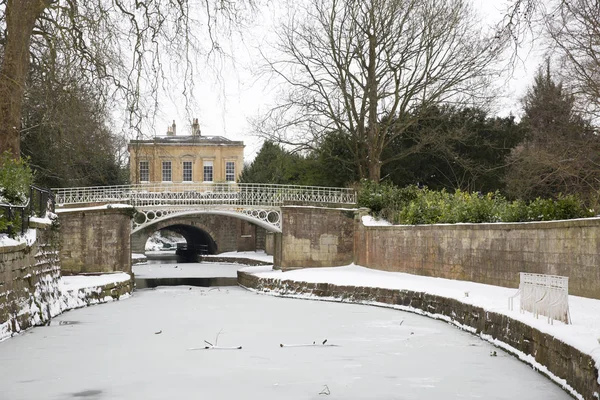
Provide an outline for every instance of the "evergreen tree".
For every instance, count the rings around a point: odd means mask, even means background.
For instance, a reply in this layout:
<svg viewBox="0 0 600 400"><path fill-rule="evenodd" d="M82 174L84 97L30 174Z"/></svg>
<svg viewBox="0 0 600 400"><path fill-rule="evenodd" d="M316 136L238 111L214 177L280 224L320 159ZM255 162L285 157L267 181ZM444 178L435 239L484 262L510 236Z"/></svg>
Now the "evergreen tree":
<svg viewBox="0 0 600 400"><path fill-rule="evenodd" d="M503 189L502 179L504 172L505 158L522 139L523 134L512 116L503 118L490 118L485 110L474 108L459 108L451 106L433 106L416 111L420 114L418 123L407 129L406 134L396 139L388 151L393 152L398 160L387 164L382 168L383 176L399 186L414 184L420 184L436 190L446 189L452 191L456 189L487 192Z"/></svg>
<svg viewBox="0 0 600 400"><path fill-rule="evenodd" d="M561 82L554 81L548 61L544 68L540 68L531 87L523 99L524 116L521 123L526 132L526 138L512 153L508 158L509 170L506 177L507 191L511 197L529 200L539 197L549 198L564 194L579 194L594 204L600 176L600 143L592 127L574 109L575 97L566 91Z"/></svg>
<svg viewBox="0 0 600 400"><path fill-rule="evenodd" d="M261 149L254 160L250 164L245 166L240 176L240 182L245 183L293 184L299 184L300 171L297 164L297 160L299 156L291 154L286 151L280 146L270 141L265 141Z"/></svg>

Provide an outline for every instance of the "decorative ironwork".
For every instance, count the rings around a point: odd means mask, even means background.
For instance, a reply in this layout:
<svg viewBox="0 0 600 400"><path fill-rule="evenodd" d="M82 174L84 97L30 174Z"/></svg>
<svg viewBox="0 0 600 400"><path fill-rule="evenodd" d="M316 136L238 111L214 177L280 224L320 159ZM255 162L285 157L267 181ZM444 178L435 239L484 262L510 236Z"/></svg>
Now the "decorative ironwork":
<svg viewBox="0 0 600 400"><path fill-rule="evenodd" d="M269 207L279 207L287 203L314 204L356 204L356 192L352 189L309 186L229 183L205 183L201 184L144 184L113 186L67 188L54 189L57 204L110 203L121 202L130 204L136 207L143 206L157 206L174 205L178 206L195 205L227 205Z"/></svg>
<svg viewBox="0 0 600 400"><path fill-rule="evenodd" d="M176 207L172 206L160 207L152 207L144 206L136 209L137 211L132 220L132 234L159 221L176 217L205 213L218 214L235 216L252 222L269 230L276 231L281 231L281 211L276 208L269 209L265 208L232 207L225 205L214 205L210 207Z"/></svg>
<svg viewBox="0 0 600 400"><path fill-rule="evenodd" d="M35 216L43 218L50 212L55 212L55 206L54 195L51 190L34 186L30 186L30 193L25 204L19 205L0 203L0 217L4 218L7 222L6 227L1 233L7 233L10 235L16 234L15 229L20 226L20 233L23 234L29 228L29 218Z"/></svg>
<svg viewBox="0 0 600 400"><path fill-rule="evenodd" d="M132 222L133 232L163 219L203 212L233 215L253 222L268 229L281 231L281 214L280 207L286 204L299 204L306 205L327 204L356 205L356 193L354 189L310 186L228 183L185 184L144 184L113 186L66 188L54 189L57 203L61 205L78 204L124 203L133 205L138 210Z"/></svg>

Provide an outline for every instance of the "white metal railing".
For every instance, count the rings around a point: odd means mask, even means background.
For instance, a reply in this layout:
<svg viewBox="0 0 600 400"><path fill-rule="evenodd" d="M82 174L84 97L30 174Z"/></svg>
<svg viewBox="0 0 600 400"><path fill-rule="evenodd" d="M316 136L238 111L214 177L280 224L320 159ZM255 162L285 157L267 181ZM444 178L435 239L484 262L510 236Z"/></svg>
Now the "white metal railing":
<svg viewBox="0 0 600 400"><path fill-rule="evenodd" d="M136 206L173 205L183 206L190 205L224 205L255 206L282 206L286 202L296 202L304 204L324 203L341 204L356 204L356 194L355 189L326 187L265 184L224 183L208 183L196 184L162 183L160 184L141 184L113 186L82 187L53 189L57 205L93 203L107 203L122 202Z"/></svg>
<svg viewBox="0 0 600 400"><path fill-rule="evenodd" d="M514 298L520 295L520 312L527 311L532 312L536 318L541 314L547 317L550 324L555 320L559 320L567 324L570 324L570 317L568 301L568 277L551 275L526 273L521 272L519 289L516 294L509 298L509 309L513 311L514 305Z"/></svg>

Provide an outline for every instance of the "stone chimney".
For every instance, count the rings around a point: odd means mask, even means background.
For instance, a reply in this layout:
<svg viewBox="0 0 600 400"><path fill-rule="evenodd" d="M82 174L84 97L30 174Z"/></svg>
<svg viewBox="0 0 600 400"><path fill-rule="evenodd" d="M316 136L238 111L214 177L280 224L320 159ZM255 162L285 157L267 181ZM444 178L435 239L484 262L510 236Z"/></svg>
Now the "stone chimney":
<svg viewBox="0 0 600 400"><path fill-rule="evenodd" d="M176 125L175 120L173 120L172 129L172 135L175 136L176 136Z"/></svg>
<svg viewBox="0 0 600 400"><path fill-rule="evenodd" d="M172 126L168 126L167 131L167 136L172 136L174 135Z"/></svg>
<svg viewBox="0 0 600 400"><path fill-rule="evenodd" d="M197 118L195 118L193 119L192 128L192 136L201 136L201 133L199 123Z"/></svg>

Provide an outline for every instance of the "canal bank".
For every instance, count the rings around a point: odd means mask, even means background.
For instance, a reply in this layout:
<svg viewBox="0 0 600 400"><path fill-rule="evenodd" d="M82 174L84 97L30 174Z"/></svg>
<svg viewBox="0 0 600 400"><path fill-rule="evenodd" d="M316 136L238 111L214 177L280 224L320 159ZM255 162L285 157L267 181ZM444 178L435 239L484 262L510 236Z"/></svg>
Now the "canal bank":
<svg viewBox="0 0 600 400"><path fill-rule="evenodd" d="M507 310L507 298L514 294L515 290L470 282L434 278L372 270L356 266L331 268L316 268L286 272L272 271L267 268L248 268L238 271L238 281L241 286L262 293L285 297L302 298L375 305L413 312L450 323L506 350L551 379L576 398L589 400L598 399L600 391L600 379L598 373L600 366L600 301L570 296L573 325L565 325L559 322L549 325L545 319L536 319L531 315Z"/></svg>

